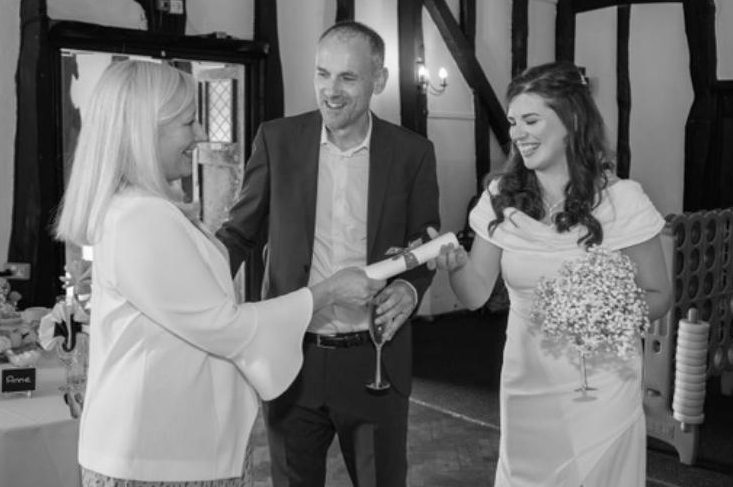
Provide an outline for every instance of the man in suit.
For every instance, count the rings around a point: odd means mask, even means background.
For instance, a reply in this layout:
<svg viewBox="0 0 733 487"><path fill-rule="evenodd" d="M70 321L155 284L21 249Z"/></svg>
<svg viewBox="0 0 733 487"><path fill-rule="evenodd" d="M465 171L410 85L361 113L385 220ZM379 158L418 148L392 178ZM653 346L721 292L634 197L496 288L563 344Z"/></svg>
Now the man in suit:
<svg viewBox="0 0 733 487"><path fill-rule="evenodd" d="M259 232L268 227L268 248L262 298L281 295L302 286L316 283L344 266L361 266L384 259L389 248L406 246L424 238L428 227L439 228L438 192L433 145L423 137L378 118L369 111L370 98L384 89L388 74L384 64L384 42L371 28L354 21L334 25L323 33L318 44L314 82L319 110L262 124L256 136L240 196L218 235L230 250L233 271L250 255ZM304 344L304 365L298 378L283 395L265 405L274 487L324 486L327 450L337 434L349 475L356 486L405 486L407 469L406 452L408 402L411 386L411 333L409 321L432 278L433 273L421 265L396 277L375 298L375 315L389 341L383 349L384 372L393 387L376 394L364 386L374 379L375 351L368 334L370 308L329 307L313 316Z"/></svg>

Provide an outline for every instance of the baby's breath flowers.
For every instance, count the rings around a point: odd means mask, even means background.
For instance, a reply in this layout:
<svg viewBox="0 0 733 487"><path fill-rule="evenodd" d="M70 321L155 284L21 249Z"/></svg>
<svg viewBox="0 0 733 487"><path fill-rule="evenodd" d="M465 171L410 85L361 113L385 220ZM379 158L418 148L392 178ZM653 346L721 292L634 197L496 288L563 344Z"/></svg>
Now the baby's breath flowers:
<svg viewBox="0 0 733 487"><path fill-rule="evenodd" d="M551 279L542 278L535 291L535 298L532 314L535 321L541 324L541 329L548 338L568 341L582 356L597 352L611 352L626 360L636 352L640 332L649 326L648 309L644 293L635 282L636 265L624 254L594 245L580 258L563 263L557 276Z"/></svg>

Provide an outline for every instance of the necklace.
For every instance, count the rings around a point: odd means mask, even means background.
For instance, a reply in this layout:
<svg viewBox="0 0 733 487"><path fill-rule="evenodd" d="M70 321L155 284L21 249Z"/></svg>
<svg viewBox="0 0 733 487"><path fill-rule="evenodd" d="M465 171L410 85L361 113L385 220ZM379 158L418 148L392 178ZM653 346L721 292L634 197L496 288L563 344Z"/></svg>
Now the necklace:
<svg viewBox="0 0 733 487"><path fill-rule="evenodd" d="M565 201L565 198L562 198L553 204L551 204L543 198L542 202L548 216L551 217L558 212L563 209L563 205Z"/></svg>

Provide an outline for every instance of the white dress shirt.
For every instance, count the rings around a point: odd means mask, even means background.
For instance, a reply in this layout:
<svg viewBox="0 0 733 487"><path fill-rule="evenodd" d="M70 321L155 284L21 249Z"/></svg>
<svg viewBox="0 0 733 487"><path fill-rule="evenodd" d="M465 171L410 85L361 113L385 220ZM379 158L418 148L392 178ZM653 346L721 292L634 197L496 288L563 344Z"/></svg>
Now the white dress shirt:
<svg viewBox="0 0 733 487"><path fill-rule="evenodd" d="M309 286L320 282L339 270L351 266L362 267L366 265L367 242L367 208L369 177L369 157L372 122L370 114L367 132L363 141L353 148L343 151L328 140L326 126L322 126L319 156L315 227L312 259L309 280ZM334 305L322 308L314 314L308 330L315 333L330 334L368 330L369 309L365 307L347 307Z"/></svg>
<svg viewBox="0 0 733 487"><path fill-rule="evenodd" d="M114 197L106 214L100 240L94 246L90 362L85 403L80 426L79 463L86 468L112 477L149 481L210 480L240 476L249 435L258 410L258 393L264 400L276 397L289 386L302 364L301 341L312 312L312 295L306 288L268 301L236 305L227 258L208 236L189 222L177 207L162 198L145 195L134 189Z"/></svg>

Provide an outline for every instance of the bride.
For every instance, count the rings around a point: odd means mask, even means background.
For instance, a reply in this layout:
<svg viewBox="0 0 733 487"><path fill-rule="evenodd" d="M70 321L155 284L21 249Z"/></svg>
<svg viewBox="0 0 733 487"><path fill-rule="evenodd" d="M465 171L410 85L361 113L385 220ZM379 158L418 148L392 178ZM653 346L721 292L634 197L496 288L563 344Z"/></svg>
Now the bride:
<svg viewBox="0 0 733 487"><path fill-rule="evenodd" d="M646 433L642 402L642 348L628 360L614 359L615 367L599 357L587 363L588 380L596 388L594 401L577 402L578 364L571 361L568 354L549 349L531 316L534 291L541 277L554 278L563 262L582 256L591 245L600 245L626 254L637 266L636 283L645 293L651 321L663 315L671 304L671 293L659 239L664 221L637 182L618 179L613 173L605 139L603 121L584 80L574 65L561 62L532 67L513 80L508 89L508 116L512 148L506 172L489 184L469 218L476 235L470 255L462 248L444 247L434 264L449 272L452 289L469 309L484 305L500 272L504 278L511 301L501 377L500 398L501 443L494 486L641 487L645 486Z"/></svg>

